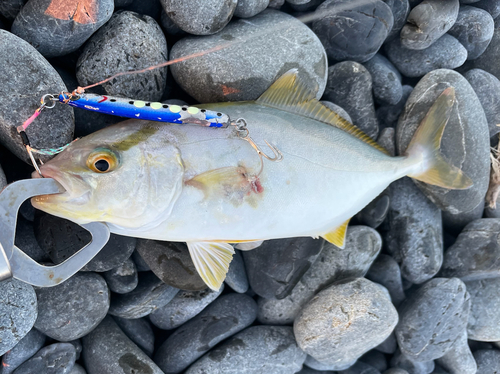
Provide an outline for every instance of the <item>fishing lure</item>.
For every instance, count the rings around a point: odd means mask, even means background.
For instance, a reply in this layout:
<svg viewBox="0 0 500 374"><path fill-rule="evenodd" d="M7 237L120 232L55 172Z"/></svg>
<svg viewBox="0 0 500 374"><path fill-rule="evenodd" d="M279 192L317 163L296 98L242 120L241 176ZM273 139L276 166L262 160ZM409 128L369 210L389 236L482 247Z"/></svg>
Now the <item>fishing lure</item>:
<svg viewBox="0 0 500 374"><path fill-rule="evenodd" d="M32 163L39 175L43 176L34 157L33 153L48 155L54 155L63 151L69 144L62 147L51 149L36 149L31 146L25 130L45 108L53 108L57 102L81 109L123 117L162 122L180 125L186 124L217 128L235 127L237 136L241 139L246 141L254 148L261 160L261 173L263 168L262 157L272 161L281 161L283 157L282 153L275 147L265 141L273 153L272 157L263 152L249 135L246 121L242 118L232 121L228 115L220 112L191 106L181 106L173 104L167 104L102 95L85 93L81 87L71 93L67 92L62 92L58 95L47 94L42 97L40 106L30 118L17 128Z"/></svg>

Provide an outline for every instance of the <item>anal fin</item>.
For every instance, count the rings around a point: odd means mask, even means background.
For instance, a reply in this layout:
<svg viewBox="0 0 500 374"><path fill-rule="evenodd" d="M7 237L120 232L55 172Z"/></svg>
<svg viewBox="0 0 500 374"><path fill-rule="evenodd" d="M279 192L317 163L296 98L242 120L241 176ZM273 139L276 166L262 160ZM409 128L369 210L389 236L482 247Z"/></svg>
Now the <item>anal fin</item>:
<svg viewBox="0 0 500 374"><path fill-rule="evenodd" d="M233 247L229 243L207 242L186 242L195 267L202 279L212 290L217 291L219 290L226 276L234 251Z"/></svg>
<svg viewBox="0 0 500 374"><path fill-rule="evenodd" d="M340 248L344 248L345 246L345 241L348 224L350 220L349 218L347 221L346 221L341 225L328 233L324 235L322 235L323 238L332 244Z"/></svg>

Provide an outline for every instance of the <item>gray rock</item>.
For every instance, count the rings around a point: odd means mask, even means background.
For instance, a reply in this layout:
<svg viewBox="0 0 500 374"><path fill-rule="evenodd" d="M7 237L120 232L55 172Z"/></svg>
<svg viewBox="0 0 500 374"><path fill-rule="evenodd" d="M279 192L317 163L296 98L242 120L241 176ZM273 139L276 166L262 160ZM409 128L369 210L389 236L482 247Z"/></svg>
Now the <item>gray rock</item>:
<svg viewBox="0 0 500 374"><path fill-rule="evenodd" d="M500 1L498 0L482 0L474 3L474 7L480 8L485 10L489 13L490 13L493 19L497 18L500 14Z"/></svg>
<svg viewBox="0 0 500 374"><path fill-rule="evenodd" d="M376 101L382 105L396 105L401 100L403 92L401 81L401 75L390 61L380 54L376 54L374 57L363 64L370 74L372 78L373 86L373 94Z"/></svg>
<svg viewBox="0 0 500 374"><path fill-rule="evenodd" d="M227 273L225 279L225 283L230 287L236 292L240 293L244 293L248 291L249 285L244 262L239 250L235 250L235 254L234 254Z"/></svg>
<svg viewBox="0 0 500 374"><path fill-rule="evenodd" d="M500 81L493 75L481 69L473 69L466 72L464 76L468 81L474 90L480 102L485 113L489 128L490 138L500 132L500 127L496 125L500 123Z"/></svg>
<svg viewBox="0 0 500 374"><path fill-rule="evenodd" d="M285 374L297 372L301 368L305 358L305 353L300 350L295 341L292 328L284 326L253 326L241 332L210 352L194 364L187 370L186 374L204 373L209 374L227 374L234 373L235 368L244 368L247 373L258 373L271 372L275 374Z"/></svg>
<svg viewBox="0 0 500 374"><path fill-rule="evenodd" d="M352 123L373 138L376 138L378 133L378 125L375 113L372 91L372 79L370 74L363 65L352 61L341 62L329 67L328 72L328 80L324 95L324 99L334 102L346 110L350 115L353 121Z"/></svg>
<svg viewBox="0 0 500 374"><path fill-rule="evenodd" d="M402 85L402 97L400 101L395 105L382 105L376 110L376 114L380 128L382 129L387 128L396 128L397 124L400 114L403 112L406 102L412 91L413 87L406 85Z"/></svg>
<svg viewBox="0 0 500 374"><path fill-rule="evenodd" d="M148 272L144 272L139 275L139 279L138 286L132 291L126 294L114 294L111 300L111 304L109 310L109 314L123 318L135 319L143 317L162 307L170 302L179 290L164 283L152 273Z"/></svg>
<svg viewBox="0 0 500 374"><path fill-rule="evenodd" d="M340 115L340 117L341 117L352 124L352 120L348 113L341 107L329 101L321 101L321 103L333 111Z"/></svg>
<svg viewBox="0 0 500 374"><path fill-rule="evenodd" d="M123 11L113 15L109 21L94 34L86 44L77 62L76 73L79 84L85 86L100 81L120 72L140 69L166 62L167 58L167 44L164 35L156 21L148 16L128 11ZM161 98L166 86L167 67L140 74L121 76L101 85L106 94L144 100L157 101Z"/></svg>
<svg viewBox="0 0 500 374"><path fill-rule="evenodd" d="M386 189L378 196L373 200L355 216L359 223L373 228L380 226L387 216L389 211L390 203L390 196L389 191L390 190ZM394 136L394 130L392 135Z"/></svg>
<svg viewBox="0 0 500 374"><path fill-rule="evenodd" d="M4 172L0 165L0 190L1 190L7 185L7 181Z"/></svg>
<svg viewBox="0 0 500 374"><path fill-rule="evenodd" d="M39 245L47 254L55 264L60 264L82 248L91 241L92 236L87 230L73 222L39 211L37 211L35 216L34 227L35 236ZM93 259L82 268L83 271L93 271L102 272L110 270L122 264L130 257L136 246L136 239L134 238L111 234L109 241Z"/></svg>
<svg viewBox="0 0 500 374"><path fill-rule="evenodd" d="M467 49L468 55L467 60L473 60L480 56L485 51L493 36L494 28L494 22L492 17L487 11L471 6L463 6L460 9L456 22L449 31L449 34L453 36Z"/></svg>
<svg viewBox="0 0 500 374"><path fill-rule="evenodd" d="M144 260L139 253L136 248L132 254L131 258L134 262L136 266L138 272L152 271L151 270L149 266ZM140 240L142 239L139 239L137 243L140 245Z"/></svg>
<svg viewBox="0 0 500 374"><path fill-rule="evenodd" d="M467 225L458 237L454 244L445 252L443 266L440 274L444 277L457 277L463 280L475 280L500 277L500 243L498 243L498 236L500 233L500 218L486 218L476 220Z"/></svg>
<svg viewBox="0 0 500 374"><path fill-rule="evenodd" d="M14 374L31 374L35 373L54 374L69 374L74 366L76 358L76 352L74 346L68 343L57 343L44 347L31 358L25 362L14 371Z"/></svg>
<svg viewBox="0 0 500 374"><path fill-rule="evenodd" d="M83 358L88 374L116 374L131 373L164 374L150 358L140 349L124 334L111 317L108 316L89 334L83 338Z"/></svg>
<svg viewBox="0 0 500 374"><path fill-rule="evenodd" d="M305 237L267 240L260 246L250 251L245 251L242 253L250 285L253 291L260 296L269 299L282 299L290 294L297 283L315 260L323 248L324 240Z"/></svg>
<svg viewBox="0 0 500 374"><path fill-rule="evenodd" d="M36 239L34 232L33 222L31 222L18 215L18 219L16 229L15 245L34 260L38 262L50 261L46 253L39 245Z"/></svg>
<svg viewBox="0 0 500 374"><path fill-rule="evenodd" d="M166 33L166 34L176 36L181 36L186 34L185 31L180 28L166 13L162 8L161 17L161 24Z"/></svg>
<svg viewBox="0 0 500 374"><path fill-rule="evenodd" d="M117 293L122 294L130 292L136 288L138 283L138 275L136 267L133 261L129 258L121 265L108 271L103 273L103 275L111 291Z"/></svg>
<svg viewBox="0 0 500 374"><path fill-rule="evenodd" d="M75 364L72 369L68 374L87 374L87 373L83 367L78 364Z"/></svg>
<svg viewBox="0 0 500 374"><path fill-rule="evenodd" d="M347 363L352 361L384 341L389 335L397 324L398 316L396 311L383 287L362 278L357 278L338 282L318 293L302 310L294 321L294 331L299 347L318 361L329 364Z"/></svg>
<svg viewBox="0 0 500 374"><path fill-rule="evenodd" d="M498 294L498 288L500 284L500 278L494 278L492 279L472 280L466 282L467 289L470 294L471 308L467 329L469 339L489 342L500 341L500 298Z"/></svg>
<svg viewBox="0 0 500 374"><path fill-rule="evenodd" d="M206 0L194 2L187 2L180 0L160 0L161 4L166 13L178 27L188 33L196 35L208 35L216 33L222 30L228 23L231 19L236 9L238 0Z"/></svg>
<svg viewBox="0 0 500 374"><path fill-rule="evenodd" d="M272 300L259 298L258 303L259 308L258 321L264 324L291 324L299 312L317 292L326 286L336 281L344 279L364 276L381 249L382 241L377 231L365 226L350 226L347 230L345 249L341 249L329 243L325 243L323 250L315 262L300 280L290 295L280 300Z"/></svg>
<svg viewBox="0 0 500 374"><path fill-rule="evenodd" d="M406 22L407 17L410 11L410 5L408 0L383 0L390 8L392 12L394 20L392 29L387 36L386 41L391 40L399 36L402 29Z"/></svg>
<svg viewBox="0 0 500 374"><path fill-rule="evenodd" d="M461 169L475 184L467 190L451 190L416 182L427 197L441 209L455 214L472 210L484 199L489 181L489 133L485 116L479 101L473 90L466 80L459 74L453 71L443 69L431 72L422 78L409 97L405 109L399 120L396 136L396 142L399 154L403 155L417 127L431 106L444 89L452 85L455 89L456 105L445 128L441 143L441 153L447 161Z"/></svg>
<svg viewBox="0 0 500 374"><path fill-rule="evenodd" d="M114 317L114 320L123 332L130 339L149 356L151 357L154 351L155 338L152 326L147 320L143 318L135 319L126 319L118 317Z"/></svg>
<svg viewBox="0 0 500 374"><path fill-rule="evenodd" d="M422 50L429 47L446 33L454 24L457 19L459 11L459 0L453 0L441 1L439 0L425 0L412 9L407 19L407 24L402 28L401 35L401 45L409 49L416 50Z"/></svg>
<svg viewBox="0 0 500 374"><path fill-rule="evenodd" d="M14 20L17 15L21 9L27 1L28 0L5 0L1 2L0 3L0 14L8 20Z"/></svg>
<svg viewBox="0 0 500 374"><path fill-rule="evenodd" d="M493 75L498 79L500 79L500 68L497 63L496 57L500 52L500 30L497 23L495 23L495 26L492 39L485 51L477 58L471 61L467 61L463 68L467 70L475 69L481 69ZM500 0L498 1L494 0L500 5Z"/></svg>
<svg viewBox="0 0 500 374"><path fill-rule="evenodd" d="M20 281L13 279L10 279L0 282L0 356L16 346L21 339L26 336L33 326L37 317L37 304L36 295L32 286Z"/></svg>
<svg viewBox="0 0 500 374"><path fill-rule="evenodd" d="M409 374L406 370L399 368L392 368L388 370L383 372L382 374Z"/></svg>
<svg viewBox="0 0 500 374"><path fill-rule="evenodd" d="M0 142L19 158L30 164L31 162L19 135L15 129L34 114L35 110L39 107L41 97L50 92L68 91L60 77L54 69L36 49L20 38L0 28L0 76L8 77L0 87L0 138ZM67 144L72 141L74 126L73 108L65 105L56 105L53 109L44 111L26 130L32 147L37 149L56 148Z"/></svg>
<svg viewBox="0 0 500 374"><path fill-rule="evenodd" d="M377 140L378 143L388 151L389 155L394 156L395 156L395 129L391 127L383 128Z"/></svg>
<svg viewBox="0 0 500 374"><path fill-rule="evenodd" d="M224 45L224 49L171 65L171 71L176 81L187 93L200 102L206 102L255 100L281 75L293 68L297 68L301 78L316 95L318 99L322 96L326 82L327 72L327 60L325 51L316 35L300 21L284 13L273 10L266 10L250 20L239 20L231 23L222 32L212 36L203 38L189 37L182 39L173 46L170 55L170 60ZM245 53L241 53L242 42L245 46Z"/></svg>
<svg viewBox="0 0 500 374"><path fill-rule="evenodd" d="M267 8L269 4L269 0L238 0L236 9L234 15L241 18L249 18L254 16L261 12Z"/></svg>
<svg viewBox="0 0 500 374"><path fill-rule="evenodd" d="M389 188L391 195L391 205L389 210L387 222L388 230L385 235L386 246L389 252L401 266L401 274L405 279L417 284L423 283L436 275L440 268L443 260L443 236L441 216L441 211L418 189L410 178L405 177L392 183Z"/></svg>
<svg viewBox="0 0 500 374"><path fill-rule="evenodd" d="M361 2L351 2L347 0L326 0L315 11L320 15L314 20L312 28L323 44L329 59L339 61L350 60L360 62L365 62L374 56L392 29L394 20L391 8L381 0L372 0Z"/></svg>
<svg viewBox="0 0 500 374"><path fill-rule="evenodd" d="M474 358L477 364L477 374L497 374L500 370L500 351L493 349L489 349L485 350L479 350L474 353Z"/></svg>
<svg viewBox="0 0 500 374"><path fill-rule="evenodd" d="M390 365L393 367L400 368L406 370L410 374L428 374L432 373L435 367L434 361L418 362L412 360L406 356L398 349L398 350L390 361Z"/></svg>
<svg viewBox="0 0 500 374"><path fill-rule="evenodd" d="M110 19L114 9L114 0L100 0L98 5L81 6L77 3L69 4L63 9L60 4L54 3L50 0L30 0L22 8L14 21L11 31L34 46L44 57L52 57L61 56L77 50L96 31Z"/></svg>
<svg viewBox="0 0 500 374"><path fill-rule="evenodd" d="M283 6L285 2L285 0L270 0L269 5L268 7L274 9L278 9L282 7L280 6Z"/></svg>
<svg viewBox="0 0 500 374"><path fill-rule="evenodd" d="M454 69L464 64L467 58L467 50L462 46L458 40L450 35L445 34L429 47L423 50L414 50L406 48L402 45L400 39L396 39L386 44L386 52L389 59L397 68L401 74L407 77L420 77L436 69Z"/></svg>
<svg viewBox="0 0 500 374"><path fill-rule="evenodd" d="M389 292L391 296L391 301L397 308L405 298L402 282L401 273L398 263L390 256L381 253L373 263L366 275L366 278L385 287Z"/></svg>
<svg viewBox="0 0 500 374"><path fill-rule="evenodd" d="M11 374L14 370L40 350L43 346L47 337L34 328L23 338L14 347L5 353L2 357L0 369L0 374Z"/></svg>
<svg viewBox="0 0 500 374"><path fill-rule="evenodd" d="M374 348L383 353L389 354L393 354L396 352L397 348L397 340L394 332L392 332L387 339L376 347Z"/></svg>
<svg viewBox="0 0 500 374"><path fill-rule="evenodd" d="M256 317L257 308L253 299L246 295L232 293L219 298L202 312L176 330L156 351L154 360L165 373L179 373L221 341L252 324Z"/></svg>
<svg viewBox="0 0 500 374"><path fill-rule="evenodd" d="M338 371L338 374L380 374L381 372L372 366L358 360L354 365L347 369L346 370Z"/></svg>
<svg viewBox="0 0 500 374"><path fill-rule="evenodd" d="M485 203L483 199L473 210L466 212L461 212L454 214L450 212L444 211L442 213L443 227L445 231L452 234L457 235L470 223L475 220L480 219L483 215L485 207Z"/></svg>
<svg viewBox="0 0 500 374"><path fill-rule="evenodd" d="M451 374L476 374L477 366L467 342L467 332L465 329L460 336L455 342L447 353L441 358L437 359L437 363L447 370Z"/></svg>
<svg viewBox="0 0 500 374"><path fill-rule="evenodd" d="M189 253L187 246L183 243L139 239L137 243L137 251L140 256L148 266L163 282L179 289L196 291L206 289L207 287L196 270Z"/></svg>
<svg viewBox="0 0 500 374"><path fill-rule="evenodd" d="M443 356L450 350L454 342L460 337L466 326L470 308L471 302L464 283L459 278L433 278L411 294L399 307L400 321L395 331L399 347L404 354L412 360L419 362L427 362Z"/></svg>
<svg viewBox="0 0 500 374"><path fill-rule="evenodd" d="M36 288L36 293L38 301L38 317L35 323L35 328L52 338L61 341L70 341L86 335L98 325L107 314L109 307L109 291L105 281L100 275L93 273L78 273L66 281L54 287L46 288Z"/></svg>
<svg viewBox="0 0 500 374"><path fill-rule="evenodd" d="M156 310L148 316L152 323L159 328L166 330L175 329L191 319L202 311L222 293L224 287L223 284L219 291L213 291L207 288L207 289L200 291L181 291L166 305Z"/></svg>
<svg viewBox="0 0 500 374"><path fill-rule="evenodd" d="M80 357L83 347L80 339L74 339L76 340L68 341L68 343L72 344L75 348L76 355L76 359L77 361Z"/></svg>
<svg viewBox="0 0 500 374"><path fill-rule="evenodd" d="M310 368L317 370L328 370L330 374L330 370L343 370L348 368L355 364L356 360L354 359L353 361L349 362L343 362L331 364L327 364L319 361L309 355L307 355L305 360L304 365Z"/></svg>
<svg viewBox="0 0 500 374"><path fill-rule="evenodd" d="M385 371L388 367L387 361L385 355L379 351L375 350L371 350L359 358L358 362L362 362L370 365L374 368L381 372Z"/></svg>

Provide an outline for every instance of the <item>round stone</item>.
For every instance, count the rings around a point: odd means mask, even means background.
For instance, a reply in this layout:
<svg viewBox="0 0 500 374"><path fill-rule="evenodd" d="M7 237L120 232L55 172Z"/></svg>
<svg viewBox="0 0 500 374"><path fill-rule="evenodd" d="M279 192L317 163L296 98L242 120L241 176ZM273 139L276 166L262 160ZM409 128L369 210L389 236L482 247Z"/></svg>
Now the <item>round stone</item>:
<svg viewBox="0 0 500 374"><path fill-rule="evenodd" d="M401 74L407 77L420 77L436 69L454 69L464 64L467 58L467 51L455 37L445 34L429 47L423 50L415 50L409 49L403 46L399 38L387 43L385 49L389 60L394 64Z"/></svg>
<svg viewBox="0 0 500 374"><path fill-rule="evenodd" d="M380 54L376 54L373 58L364 63L364 67L368 70L372 78L373 86L373 94L376 101L382 105L396 105L401 99L403 94L401 80L401 75L390 61Z"/></svg>
<svg viewBox="0 0 500 374"><path fill-rule="evenodd" d="M236 9L238 2L237 0L205 0L188 2L181 0L160 0L162 6L166 13L178 27L188 33L196 35L208 35L216 33L222 30L228 23L231 19Z"/></svg>
<svg viewBox="0 0 500 374"><path fill-rule="evenodd" d="M149 322L146 318L130 319L121 318L115 316L113 319L120 328L127 336L130 339L150 357L153 355L154 349L155 338L153 328Z"/></svg>
<svg viewBox="0 0 500 374"><path fill-rule="evenodd" d="M31 374L35 373L54 374L61 374L70 373L75 363L76 357L75 347L69 343L55 343L43 348L32 357L16 369L15 374Z"/></svg>
<svg viewBox="0 0 500 374"><path fill-rule="evenodd" d="M234 15L240 18L249 18L254 16L266 9L269 4L269 0L238 0L237 6Z"/></svg>
<svg viewBox="0 0 500 374"><path fill-rule="evenodd" d="M145 263L164 283L180 289L194 291L208 288L199 275L190 256L187 246L183 243L138 239L137 252Z"/></svg>
<svg viewBox="0 0 500 374"><path fill-rule="evenodd" d="M140 318L148 315L159 308L163 307L170 302L179 290L164 283L151 272L144 272L139 275L139 279L138 286L131 292L124 294L113 294L109 311L110 315L131 319Z"/></svg>
<svg viewBox="0 0 500 374"><path fill-rule="evenodd" d="M401 29L401 44L408 49L417 50L422 50L428 48L448 31L454 24L457 19L460 5L458 0L450 0L446 1L434 0L425 0L412 9L408 16L406 25Z"/></svg>
<svg viewBox="0 0 500 374"><path fill-rule="evenodd" d="M225 282L228 286L236 292L240 293L244 293L248 291L249 285L244 262L239 250L235 250L235 254L234 254L227 273L226 275Z"/></svg>
<svg viewBox="0 0 500 374"><path fill-rule="evenodd" d="M103 275L111 291L117 293L122 294L130 292L136 288L138 283L138 275L136 267L133 261L129 258L121 265L108 271L103 273Z"/></svg>
<svg viewBox="0 0 500 374"><path fill-rule="evenodd" d="M390 8L393 14L394 21L392 29L386 39L386 40L391 40L397 37L399 38L401 30L406 23L407 18L410 11L410 4L408 0L383 0Z"/></svg>
<svg viewBox="0 0 500 374"><path fill-rule="evenodd" d="M298 238L294 238L267 240L260 246L250 251L244 251L243 256L250 285L253 291L262 297L269 299L281 299L290 294L299 280L309 268L323 248L324 240L302 237Z"/></svg>
<svg viewBox="0 0 500 374"><path fill-rule="evenodd" d="M164 330L170 330L178 327L191 319L202 311L222 293L224 286L223 286L217 291L213 291L207 288L207 289L200 291L181 291L166 305L150 314L149 318L154 325Z"/></svg>
<svg viewBox="0 0 500 374"><path fill-rule="evenodd" d="M31 165L29 156L15 128L24 122L33 115L40 105L41 97L49 93L55 93L68 90L55 70L35 48L25 41L11 33L0 29L0 75L7 78L0 87L0 142L19 158ZM56 105L53 109L44 111L26 130L31 146L36 149L57 148L65 145L73 140L74 124L73 108L65 105ZM49 157L43 155L42 159L46 161Z"/></svg>
<svg viewBox="0 0 500 374"><path fill-rule="evenodd" d="M234 368L245 368L246 372L260 373L287 374L296 372L301 368L306 356L297 345L294 337L292 328L287 326L253 326L241 332L225 342L220 346L212 350L189 368L185 373L190 374L200 373L209 374L227 374L234 373Z"/></svg>
<svg viewBox="0 0 500 374"><path fill-rule="evenodd" d="M390 256L381 253L374 262L366 275L366 278L385 287L389 292L391 296L391 300L394 306L398 307L405 298L405 294L403 288L401 273L398 263Z"/></svg>
<svg viewBox="0 0 500 374"><path fill-rule="evenodd" d="M66 281L56 286L47 288L37 288L36 293L38 301L38 317L35 323L35 328L52 338L61 341L70 341L86 335L98 325L107 314L109 307L109 291L105 281L100 275L93 273L78 273Z"/></svg>
<svg viewBox="0 0 500 374"><path fill-rule="evenodd" d="M467 329L469 339L489 342L500 341L500 298L498 294L498 288L500 284L500 278L466 281L467 290L470 294L471 308Z"/></svg>
<svg viewBox="0 0 500 374"><path fill-rule="evenodd" d="M403 155L413 135L426 114L439 95L448 87L453 86L455 90L456 103L444 131L441 142L441 153L446 161L460 168L474 183L471 188L464 190L451 190L426 184L419 182L415 182L428 198L441 209L455 214L470 211L477 207L484 198L489 182L490 165L489 152L489 130L484 112L475 92L466 80L457 72L440 68L430 73L420 80L408 99L405 109L400 117L396 134L396 142L399 155Z"/></svg>
<svg viewBox="0 0 500 374"><path fill-rule="evenodd" d="M4 354L15 346L32 328L37 317L37 303L35 291L32 286L20 281L13 279L9 279L0 282L0 356Z"/></svg>
<svg viewBox="0 0 500 374"><path fill-rule="evenodd" d="M370 74L364 66L354 61L344 61L329 67L328 72L328 81L323 98L333 102L340 106L347 111L352 119L352 123L372 138L376 138L378 134L378 125L374 105L372 90L372 79Z"/></svg>
<svg viewBox="0 0 500 374"><path fill-rule="evenodd" d="M413 361L422 362L430 361L444 356L451 348L453 344L461 335L467 324L471 302L464 283L457 278L433 278L411 294L411 296L402 303L399 309L400 321L395 331L399 346L402 352Z"/></svg>
<svg viewBox="0 0 500 374"><path fill-rule="evenodd" d="M327 0L320 5L316 11L319 15L318 19L314 20L312 27L324 46L329 59L335 61L341 61L348 60L360 62L364 62L372 58L379 49L392 29L394 20L391 8L381 0L372 0L368 2L353 2L349 0Z"/></svg>
<svg viewBox="0 0 500 374"><path fill-rule="evenodd" d="M479 350L474 353L474 358L477 364L477 374L497 374L500 367L500 351L493 349L488 349L484 350Z"/></svg>
<svg viewBox="0 0 500 374"><path fill-rule="evenodd" d="M473 60L477 58L485 51L492 39L494 31L494 22L492 17L487 11L471 6L464 6L460 8L457 20L448 33L453 36L467 49L468 55L467 60Z"/></svg>
<svg viewBox="0 0 500 374"><path fill-rule="evenodd" d="M298 69L299 76L316 95L318 100L323 93L326 81L327 67L327 60L325 52L317 36L306 26L294 17L275 10L266 10L251 19L251 23L243 19L231 23L220 33L207 37L186 37L177 42L172 48L170 55L171 60L206 51L211 51L195 58L188 59L169 66L176 81L187 93L200 102L205 103L210 102L255 100L281 75L294 68ZM245 53L242 53L242 44L245 48Z"/></svg>
<svg viewBox="0 0 500 374"><path fill-rule="evenodd" d="M10 374L14 372L14 370L40 350L46 342L46 336L34 328L26 335L11 349L2 356L0 371L1 374Z"/></svg>
<svg viewBox="0 0 500 374"><path fill-rule="evenodd" d="M446 354L442 357L436 360L438 364L453 374L476 374L477 366L467 341L467 332L465 329Z"/></svg>
<svg viewBox="0 0 500 374"><path fill-rule="evenodd" d="M165 373L179 373L221 341L252 324L256 317L257 308L254 300L247 295L231 293L216 300L199 314L173 332L155 353L154 360Z"/></svg>
<svg viewBox="0 0 500 374"><path fill-rule="evenodd" d="M302 310L294 322L294 333L300 348L322 363L340 365L338 364L351 362L384 341L392 331L398 322L398 314L391 302L387 292L383 287L363 278L342 280L318 293Z"/></svg>
<svg viewBox="0 0 500 374"><path fill-rule="evenodd" d="M83 359L89 374L99 373L114 374L135 373L160 374L164 374L152 360L135 344L126 336L109 315L90 333L83 338Z"/></svg>
<svg viewBox="0 0 500 374"><path fill-rule="evenodd" d="M114 14L108 22L95 33L87 43L78 59L76 71L78 81L81 86L86 86L103 80L113 75L125 71L138 70L167 62L167 45L165 37L159 25L151 17L128 11L124 11ZM131 98L138 100L159 101L162 96L166 86L167 67L163 67L143 73L121 76L101 85L106 94Z"/></svg>
<svg viewBox="0 0 500 374"><path fill-rule="evenodd" d="M96 3L90 3L86 6L77 2L61 4L48 0L31 0L26 3L17 16L12 26L11 31L34 46L44 57L53 57L65 55L74 51L84 44L89 37L110 19L114 9L114 0L103 0Z"/></svg>

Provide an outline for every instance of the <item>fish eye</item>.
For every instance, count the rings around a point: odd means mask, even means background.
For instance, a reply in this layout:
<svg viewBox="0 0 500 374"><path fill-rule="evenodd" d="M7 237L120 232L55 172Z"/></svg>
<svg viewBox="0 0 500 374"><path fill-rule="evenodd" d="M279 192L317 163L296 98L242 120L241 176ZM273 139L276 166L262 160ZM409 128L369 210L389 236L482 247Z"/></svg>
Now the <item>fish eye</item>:
<svg viewBox="0 0 500 374"><path fill-rule="evenodd" d="M93 152L88 156L86 164L89 169L97 173L107 173L113 171L118 165L118 158L116 154L111 150L102 148L103 149L98 149Z"/></svg>

